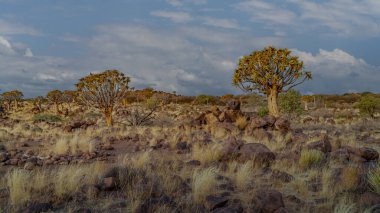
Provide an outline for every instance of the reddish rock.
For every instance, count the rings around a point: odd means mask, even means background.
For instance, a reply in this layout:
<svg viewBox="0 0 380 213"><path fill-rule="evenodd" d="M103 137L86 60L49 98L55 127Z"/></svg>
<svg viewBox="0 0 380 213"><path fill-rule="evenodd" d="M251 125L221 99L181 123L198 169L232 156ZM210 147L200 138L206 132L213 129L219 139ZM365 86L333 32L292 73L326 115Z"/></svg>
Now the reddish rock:
<svg viewBox="0 0 380 213"><path fill-rule="evenodd" d="M375 150L371 148L364 147L362 148L357 149L356 153L360 156L368 161L375 161L379 159L379 153Z"/></svg>
<svg viewBox="0 0 380 213"><path fill-rule="evenodd" d="M228 199L226 197L210 195L206 197L204 203L204 207L208 210L212 210L226 206L227 202L228 204Z"/></svg>
<svg viewBox="0 0 380 213"><path fill-rule="evenodd" d="M111 191L116 189L117 185L117 179L114 177L107 177L103 179L103 182L102 189L106 191Z"/></svg>
<svg viewBox="0 0 380 213"><path fill-rule="evenodd" d="M249 143L241 146L238 152L238 161L241 162L245 162L250 160L254 160L257 163L264 164L268 166L269 165L275 160L275 154L268 149L265 145L258 143Z"/></svg>
<svg viewBox="0 0 380 213"><path fill-rule="evenodd" d="M285 206L283 201L282 194L279 192L275 190L260 190L255 193L255 195L253 199L253 204L258 208L264 213L272 213L281 208Z"/></svg>
<svg viewBox="0 0 380 213"><path fill-rule="evenodd" d="M206 114L205 117L206 124L211 125L215 123L219 122L218 116L217 118L214 114L210 113L208 114Z"/></svg>
<svg viewBox="0 0 380 213"><path fill-rule="evenodd" d="M380 195L376 193L372 192L366 192L360 196L359 203L364 207L371 207L377 204L380 204Z"/></svg>
<svg viewBox="0 0 380 213"><path fill-rule="evenodd" d="M293 176L285 172L284 172L277 170L273 170L272 173L271 178L274 180L279 180L283 182L287 183L293 180L294 178Z"/></svg>
<svg viewBox="0 0 380 213"><path fill-rule="evenodd" d="M330 152L331 152L332 148L330 141L329 141L327 136L325 136L322 140L314 142L311 143L307 145L308 150L309 149L313 149L321 151L325 153Z"/></svg>
<svg viewBox="0 0 380 213"><path fill-rule="evenodd" d="M277 130L285 132L290 130L290 122L286 119L282 118L278 118L275 122L275 125L274 123L276 130Z"/></svg>
<svg viewBox="0 0 380 213"><path fill-rule="evenodd" d="M249 122L248 128L254 129L259 128L263 128L267 126L268 124L268 123L264 118L260 117L254 117L253 119L252 117L250 124Z"/></svg>

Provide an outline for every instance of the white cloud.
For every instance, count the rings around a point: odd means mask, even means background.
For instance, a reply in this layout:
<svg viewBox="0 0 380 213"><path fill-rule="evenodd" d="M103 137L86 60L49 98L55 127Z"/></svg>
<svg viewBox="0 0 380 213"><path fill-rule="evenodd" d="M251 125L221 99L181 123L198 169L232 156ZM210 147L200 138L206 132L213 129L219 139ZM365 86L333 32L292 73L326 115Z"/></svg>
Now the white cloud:
<svg viewBox="0 0 380 213"><path fill-rule="evenodd" d="M320 31L323 35L351 37L353 36L360 37L376 37L380 35L380 2L373 0L364 0L360 1L354 0L309 1L301 0L288 0L281 2L281 4L260 0L247 0L236 4L236 8L242 11L249 13L253 22L263 23L265 27L278 31L301 32L306 33L311 31L313 32Z"/></svg>
<svg viewBox="0 0 380 213"><path fill-rule="evenodd" d="M188 22L192 20L192 18L190 14L185 12L181 12L163 11L153 11L155 12L151 12L151 15L159 17L167 18L176 23L183 23Z"/></svg>
<svg viewBox="0 0 380 213"><path fill-rule="evenodd" d="M210 26L225 28L230 29L241 29L241 28L236 20L232 19L221 19L210 17L203 17L202 20L203 20L203 24Z"/></svg>
<svg viewBox="0 0 380 213"><path fill-rule="evenodd" d="M5 35L29 35L34 36L41 35L41 33L35 29L31 27L26 26L21 24L15 23L11 23L7 21L0 19L0 34Z"/></svg>
<svg viewBox="0 0 380 213"><path fill-rule="evenodd" d="M166 0L166 2L173 6L182 6L188 4L194 4L199 5L206 4L207 2L207 0Z"/></svg>
<svg viewBox="0 0 380 213"><path fill-rule="evenodd" d="M314 79L309 82L307 82L305 87L308 91L328 93L338 92L342 93L350 91L379 91L380 79L380 67L376 67L366 63L363 59L357 58L346 52L339 49L335 49L331 51L320 49L318 53L314 54L294 49L291 51L301 59L305 64L305 68L313 73Z"/></svg>

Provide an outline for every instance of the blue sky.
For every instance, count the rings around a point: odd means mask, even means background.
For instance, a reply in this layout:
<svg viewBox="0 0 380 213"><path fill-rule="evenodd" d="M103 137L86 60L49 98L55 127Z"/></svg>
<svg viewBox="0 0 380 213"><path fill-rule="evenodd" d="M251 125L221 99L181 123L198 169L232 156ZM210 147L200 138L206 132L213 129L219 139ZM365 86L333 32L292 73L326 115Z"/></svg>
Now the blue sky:
<svg viewBox="0 0 380 213"><path fill-rule="evenodd" d="M137 88L152 87L159 90L172 91L188 95L207 94L242 93L238 89L231 86L231 77L239 57L269 45L289 48L304 61L307 69L313 72L314 79L296 88L305 93L338 93L367 91L380 92L380 0L333 0L327 1L285 0L272 1L252 0L122 0L67 0L63 1L41 0L0 0L0 90L21 89L26 96L44 95L51 89L74 89L73 84L81 77L91 72L117 68L132 77L132 84Z"/></svg>

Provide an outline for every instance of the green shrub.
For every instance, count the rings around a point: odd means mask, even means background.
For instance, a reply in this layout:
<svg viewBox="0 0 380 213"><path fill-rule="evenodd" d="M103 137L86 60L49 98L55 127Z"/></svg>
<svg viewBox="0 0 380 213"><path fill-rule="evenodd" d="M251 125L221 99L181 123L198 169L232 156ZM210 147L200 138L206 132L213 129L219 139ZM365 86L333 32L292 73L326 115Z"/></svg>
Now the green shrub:
<svg viewBox="0 0 380 213"><path fill-rule="evenodd" d="M292 89L287 92L279 95L279 108L281 112L286 113L293 113L300 114L302 111L301 94L297 91Z"/></svg>
<svg viewBox="0 0 380 213"><path fill-rule="evenodd" d="M196 103L198 104L202 104L206 105L213 104L216 102L216 98L214 96L206 95L198 95L195 100Z"/></svg>
<svg viewBox="0 0 380 213"><path fill-rule="evenodd" d="M257 114L261 117L263 117L269 114L269 111L267 107L260 107L257 112Z"/></svg>
<svg viewBox="0 0 380 213"><path fill-rule="evenodd" d="M301 168L306 169L313 167L317 167L317 166L321 165L325 158L324 153L318 150L302 150L301 155L299 160L299 164Z"/></svg>
<svg viewBox="0 0 380 213"><path fill-rule="evenodd" d="M373 118L375 117L375 113L380 112L380 98L375 97L370 95L367 95L360 99L360 101L355 104L355 107L359 109L361 114L367 115Z"/></svg>
<svg viewBox="0 0 380 213"><path fill-rule="evenodd" d="M48 114L39 114L35 115L32 119L33 121L38 122L50 122L48 123L62 122L62 118L59 117L59 116Z"/></svg>
<svg viewBox="0 0 380 213"><path fill-rule="evenodd" d="M368 173L368 181L373 191L379 194L380 194L380 167L377 167L377 168Z"/></svg>

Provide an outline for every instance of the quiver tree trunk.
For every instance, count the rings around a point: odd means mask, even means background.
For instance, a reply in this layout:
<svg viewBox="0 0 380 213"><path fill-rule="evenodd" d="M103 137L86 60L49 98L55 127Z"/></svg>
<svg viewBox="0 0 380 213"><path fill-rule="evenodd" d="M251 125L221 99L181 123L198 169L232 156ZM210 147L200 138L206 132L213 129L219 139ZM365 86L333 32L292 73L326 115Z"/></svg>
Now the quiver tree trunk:
<svg viewBox="0 0 380 213"><path fill-rule="evenodd" d="M307 111L309 110L308 105L308 101L304 101L304 110Z"/></svg>
<svg viewBox="0 0 380 213"><path fill-rule="evenodd" d="M279 117L279 113L277 101L278 97L278 93L277 90L273 89L269 91L268 98L268 105L269 115L276 116L274 117Z"/></svg>
<svg viewBox="0 0 380 213"><path fill-rule="evenodd" d="M111 107L106 107L108 108L104 109L104 114L106 121L107 126L111 126L113 125L113 121L112 116L113 108Z"/></svg>

